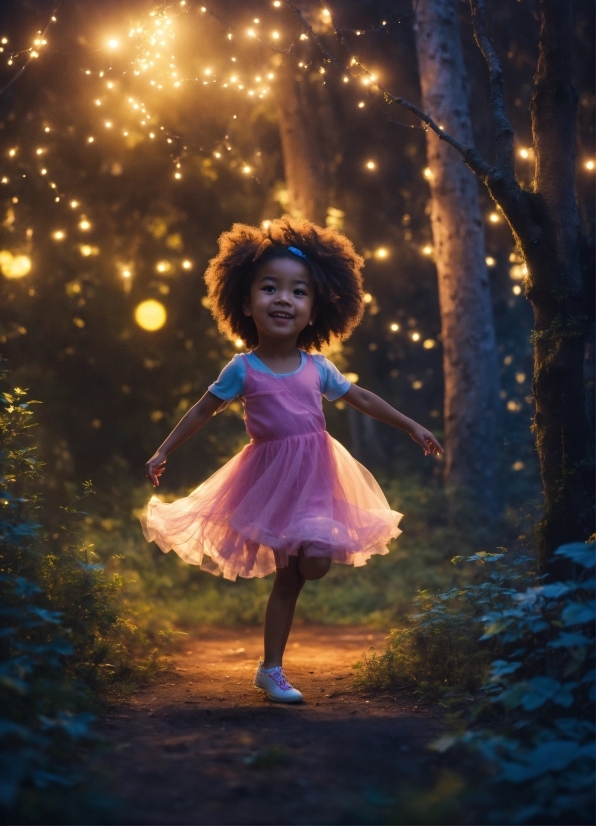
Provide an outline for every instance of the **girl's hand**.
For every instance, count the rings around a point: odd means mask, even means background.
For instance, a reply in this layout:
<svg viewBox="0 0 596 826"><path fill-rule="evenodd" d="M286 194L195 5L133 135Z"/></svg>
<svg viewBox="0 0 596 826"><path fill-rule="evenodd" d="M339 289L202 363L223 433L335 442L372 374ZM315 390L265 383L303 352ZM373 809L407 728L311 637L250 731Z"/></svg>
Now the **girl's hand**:
<svg viewBox="0 0 596 826"><path fill-rule="evenodd" d="M155 488L159 486L159 478L165 470L165 468L167 457L164 453L158 450L146 464L146 474Z"/></svg>
<svg viewBox="0 0 596 826"><path fill-rule="evenodd" d="M443 453L443 449L432 433L419 425L416 425L410 429L410 436L416 443L420 444L424 451L424 455L433 454L438 456Z"/></svg>

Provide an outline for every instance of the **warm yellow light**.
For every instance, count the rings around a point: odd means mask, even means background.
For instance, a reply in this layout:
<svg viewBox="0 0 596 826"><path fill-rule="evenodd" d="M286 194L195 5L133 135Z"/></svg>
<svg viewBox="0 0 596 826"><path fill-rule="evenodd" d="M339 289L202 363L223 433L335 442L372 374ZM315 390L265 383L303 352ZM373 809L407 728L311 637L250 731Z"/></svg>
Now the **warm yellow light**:
<svg viewBox="0 0 596 826"><path fill-rule="evenodd" d="M595 166L595 161L593 160L588 160L585 164L585 168L590 171L594 170Z"/></svg>
<svg viewBox="0 0 596 826"><path fill-rule="evenodd" d="M11 149L10 149L8 153L10 157L14 157L16 154L16 153L17 150L14 148Z"/></svg>
<svg viewBox="0 0 596 826"><path fill-rule="evenodd" d="M490 267L494 267L496 264L496 260L491 256L487 256L485 260L487 266Z"/></svg>
<svg viewBox="0 0 596 826"><path fill-rule="evenodd" d="M126 278L130 278L131 276L131 271L128 269L123 269L121 275L122 273L122 277Z"/></svg>
<svg viewBox="0 0 596 826"><path fill-rule="evenodd" d="M432 178L432 172L430 168L428 167L424 169L423 174L426 179L428 179Z"/></svg>
<svg viewBox="0 0 596 826"><path fill-rule="evenodd" d="M363 300L365 304L369 304L372 302L373 298L372 294L368 293L365 293L363 297Z"/></svg>
<svg viewBox="0 0 596 826"><path fill-rule="evenodd" d="M330 17L331 15L330 11L326 8L325 7L322 11L322 14L326 17Z"/></svg>
<svg viewBox="0 0 596 826"><path fill-rule="evenodd" d="M393 332L397 332L399 329L399 325L396 323L392 323L390 326L390 330Z"/></svg>
<svg viewBox="0 0 596 826"><path fill-rule="evenodd" d="M416 332L412 333L412 340L416 342L419 341L420 337L420 334Z"/></svg>
<svg viewBox="0 0 596 826"><path fill-rule="evenodd" d="M42 152L45 151L41 148L38 148L36 151L36 154L40 155L44 153Z"/></svg>
<svg viewBox="0 0 596 826"><path fill-rule="evenodd" d="M156 265L156 270L161 273L164 273L170 271L171 267L171 266L170 262L166 260L161 260L163 261L159 261Z"/></svg>
<svg viewBox="0 0 596 826"><path fill-rule="evenodd" d="M282 5L281 4L280 0L274 0L273 5L274 7L278 8Z"/></svg>
<svg viewBox="0 0 596 826"><path fill-rule="evenodd" d="M271 221L269 220L264 220L261 225L263 229L267 230L269 227L271 223Z"/></svg>
<svg viewBox="0 0 596 826"><path fill-rule="evenodd" d="M378 259L383 259L387 258L388 254L388 250L385 248L380 248L376 250L375 255Z"/></svg>
<svg viewBox="0 0 596 826"><path fill-rule="evenodd" d="M275 31L273 31L271 36L272 36L273 39L279 39L279 32Z"/></svg>
<svg viewBox="0 0 596 826"><path fill-rule="evenodd" d="M234 345L235 343L236 348L242 348L244 345L244 341L241 339L239 338L235 340Z"/></svg>
<svg viewBox="0 0 596 826"><path fill-rule="evenodd" d="M113 49L118 47L119 44L117 39L113 38L108 41L108 46Z"/></svg>
<svg viewBox="0 0 596 826"><path fill-rule="evenodd" d="M87 220L84 217L79 223L79 225L78 225L81 230L86 231L90 229L91 227L91 223Z"/></svg>
<svg viewBox="0 0 596 826"><path fill-rule="evenodd" d="M491 212L489 216L489 220L493 223L497 223L501 221L499 214L496 212Z"/></svg>
<svg viewBox="0 0 596 826"><path fill-rule="evenodd" d="M52 237L56 240L62 240L66 237L66 233L65 232L61 230L56 230L52 235Z"/></svg>
<svg viewBox="0 0 596 826"><path fill-rule="evenodd" d="M85 244L79 247L81 254L86 257L93 255L98 255L100 250L99 251L99 247Z"/></svg>
<svg viewBox="0 0 596 826"><path fill-rule="evenodd" d="M182 265L183 269L188 270L192 268L192 262L189 260L184 260L182 263Z"/></svg>
<svg viewBox="0 0 596 826"><path fill-rule="evenodd" d="M363 102L359 102L358 104L358 108L363 108L365 107L365 103Z"/></svg>
<svg viewBox="0 0 596 826"><path fill-rule="evenodd" d="M515 471L519 471L524 469L525 465L524 461L518 460L512 465L512 469Z"/></svg>
<svg viewBox="0 0 596 826"><path fill-rule="evenodd" d="M31 271L31 261L29 257L25 255L19 255L13 256L10 251L4 250L0 252L0 269L3 275L8 279L17 279L25 276Z"/></svg>
<svg viewBox="0 0 596 826"><path fill-rule="evenodd" d="M149 331L155 331L164 326L167 316L166 310L163 304L153 299L149 299L140 303L136 308L134 314L136 323L143 329Z"/></svg>
<svg viewBox="0 0 596 826"><path fill-rule="evenodd" d="M512 289L512 292L516 295L520 295L522 291L522 289L520 285L514 285Z"/></svg>
<svg viewBox="0 0 596 826"><path fill-rule="evenodd" d="M431 255L433 251L433 247L429 245L427 245L421 249L424 255Z"/></svg>
<svg viewBox="0 0 596 826"><path fill-rule="evenodd" d="M244 174L248 174L251 172L251 168L249 165L245 165L242 170L242 171Z"/></svg>
<svg viewBox="0 0 596 826"><path fill-rule="evenodd" d="M208 76L211 75L212 71L211 69L205 69L204 74Z"/></svg>
<svg viewBox="0 0 596 826"><path fill-rule="evenodd" d="M374 161L371 160L366 163L366 167L370 170L374 170L376 167L376 165Z"/></svg>
<svg viewBox="0 0 596 826"><path fill-rule="evenodd" d="M433 349L436 345L436 341L432 339L425 339L423 343L423 348L426 349Z"/></svg>
<svg viewBox="0 0 596 826"><path fill-rule="evenodd" d="M182 176L180 172L176 172L174 175L175 179L179 180L183 177Z"/></svg>
<svg viewBox="0 0 596 826"><path fill-rule="evenodd" d="M522 148L524 149L520 149L519 154L523 159L527 159L528 158L530 153L529 153L528 149Z"/></svg>
<svg viewBox="0 0 596 826"><path fill-rule="evenodd" d="M89 144L94 142L94 137L90 136L90 138L89 136L87 140Z"/></svg>
<svg viewBox="0 0 596 826"><path fill-rule="evenodd" d="M71 208L76 208L79 206L79 202L75 200L71 200L70 203Z"/></svg>
<svg viewBox="0 0 596 826"><path fill-rule="evenodd" d="M248 35L252 37L256 37L254 30L250 29L249 29L247 33Z"/></svg>

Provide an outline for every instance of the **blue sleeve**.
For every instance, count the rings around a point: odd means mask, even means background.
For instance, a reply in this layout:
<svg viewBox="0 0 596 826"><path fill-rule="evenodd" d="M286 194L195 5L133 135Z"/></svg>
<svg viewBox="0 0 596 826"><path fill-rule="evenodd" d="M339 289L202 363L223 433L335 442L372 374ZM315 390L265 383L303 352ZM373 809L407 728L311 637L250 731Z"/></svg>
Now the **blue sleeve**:
<svg viewBox="0 0 596 826"><path fill-rule="evenodd" d="M246 370L244 360L241 355L237 354L233 358L222 370L217 380L213 384L209 385L208 389L211 393L224 401L230 401L243 393Z"/></svg>
<svg viewBox="0 0 596 826"><path fill-rule="evenodd" d="M320 376L322 393L330 402L342 396L349 390L351 383L345 376L340 373L336 366L322 355L315 355L313 357Z"/></svg>

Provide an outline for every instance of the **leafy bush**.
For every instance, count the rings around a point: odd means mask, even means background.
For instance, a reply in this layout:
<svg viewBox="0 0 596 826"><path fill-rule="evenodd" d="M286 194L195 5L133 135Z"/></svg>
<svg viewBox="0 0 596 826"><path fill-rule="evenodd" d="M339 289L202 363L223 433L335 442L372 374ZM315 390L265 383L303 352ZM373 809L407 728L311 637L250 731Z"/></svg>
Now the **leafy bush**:
<svg viewBox="0 0 596 826"><path fill-rule="evenodd" d="M437 740L433 747L442 753L457 745L482 754L492 772L489 792L467 791L474 805L486 811L488 820L497 823L593 823L594 806L594 702L595 698L594 643L594 589L595 543L577 543L560 547L556 553L573 561L577 573L576 580L547 582L531 573L528 557L518 557L513 565L508 554L477 553L464 559L482 568L483 578L437 595L421 591L416 601L421 610L409 618L407 628L391 631L386 652L366 658L357 667L356 686L365 689L391 689L406 687L459 709L454 724L460 729ZM460 556L453 559L457 564L465 558ZM479 622L485 633L478 635Z"/></svg>
<svg viewBox="0 0 596 826"><path fill-rule="evenodd" d="M478 645L478 621L488 612L504 607L520 581L528 582L526 570L529 561L528 557L518 557L515 561L503 553L478 552L466 558L460 555L452 558L454 564L466 559L480 569L473 582L456 586L445 592L433 594L428 590L420 590L413 603L421 610L407 618L405 627L391 630L384 654L367 656L356 667L355 686L364 689L386 689L407 687L433 698L452 698L458 703L463 697L473 695L487 679L491 661L500 645L500 640L493 640L489 645Z"/></svg>
<svg viewBox="0 0 596 826"><path fill-rule="evenodd" d="M84 772L84 755L97 741L92 725L99 703L96 689L106 689L134 669L126 639L135 636L115 599L121 585L119 576L107 576L90 547L81 543L75 528L81 515L76 506L80 500L93 494L90 483L85 483L83 493L75 502L56 513L44 509L40 492L42 483L41 464L37 459L30 429L36 425L24 390L17 388L8 392L6 372L1 373L0 403L0 810L11 822L63 820L79 821L83 810L99 804L75 789ZM65 797L64 788L74 789Z"/></svg>
<svg viewBox="0 0 596 826"><path fill-rule="evenodd" d="M495 768L494 783L508 788L498 799L511 801L506 808L500 803L494 822L533 823L593 823L594 807L595 727L594 723L595 673L594 629L595 611L594 589L595 543L575 543L560 547L556 553L571 560L578 571L577 580L534 585L511 595L504 606L487 612L482 618L485 628L481 641L497 644L502 650L500 658L492 662L488 680L480 690L490 703L479 708L478 719L488 724L479 730L472 728L459 736L440 741L437 748L444 750L457 742L479 751Z"/></svg>

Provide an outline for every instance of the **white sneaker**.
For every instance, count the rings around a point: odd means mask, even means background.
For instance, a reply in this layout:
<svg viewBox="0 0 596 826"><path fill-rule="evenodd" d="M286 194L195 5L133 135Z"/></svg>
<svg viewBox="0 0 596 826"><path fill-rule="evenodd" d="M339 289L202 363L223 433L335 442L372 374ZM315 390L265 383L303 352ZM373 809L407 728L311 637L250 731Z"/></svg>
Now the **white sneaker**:
<svg viewBox="0 0 596 826"><path fill-rule="evenodd" d="M269 698L275 701L282 702L301 702L303 699L301 692L291 686L287 680L281 666L268 670L262 669L263 661L261 660L254 679L254 685L259 688L264 690Z"/></svg>

